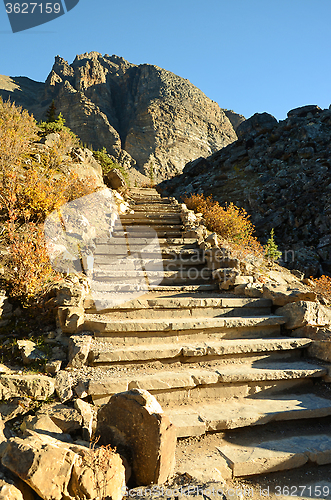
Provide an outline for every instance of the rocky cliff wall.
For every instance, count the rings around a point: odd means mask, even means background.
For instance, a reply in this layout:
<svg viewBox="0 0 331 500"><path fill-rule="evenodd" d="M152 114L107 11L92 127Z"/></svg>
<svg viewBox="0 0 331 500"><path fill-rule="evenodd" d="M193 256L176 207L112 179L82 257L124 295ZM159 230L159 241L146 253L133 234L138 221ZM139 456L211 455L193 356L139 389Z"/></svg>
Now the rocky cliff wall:
<svg viewBox="0 0 331 500"><path fill-rule="evenodd" d="M257 235L264 244L268 238L271 228L275 229L276 241L283 252L283 258L287 257L287 261L283 263L289 267L304 271L307 277L321 273L331 273L331 110L327 109L323 110L313 105L291 110L285 120L279 122L268 113L257 114L240 124L237 130L238 140L206 159L199 159L186 165L183 174L161 184L159 188L162 193L180 198L184 193L203 193L212 196L222 204L232 202L248 211L255 226Z"/></svg>

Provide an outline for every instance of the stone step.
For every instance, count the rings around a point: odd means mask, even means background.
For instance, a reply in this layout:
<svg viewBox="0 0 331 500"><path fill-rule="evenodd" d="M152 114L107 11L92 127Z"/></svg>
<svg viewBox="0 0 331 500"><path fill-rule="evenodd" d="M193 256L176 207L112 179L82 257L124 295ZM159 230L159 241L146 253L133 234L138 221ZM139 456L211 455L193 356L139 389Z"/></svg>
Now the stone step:
<svg viewBox="0 0 331 500"><path fill-rule="evenodd" d="M106 330L108 323L92 320L90 318L91 314L86 314L85 323L79 327L79 331L89 331L94 332L95 337L101 338L110 342L119 347L123 346L144 345L158 344L163 341L166 343L185 342L197 342L213 340L218 341L225 339L246 339L275 337L281 334L281 329L279 324L265 324L262 326L258 324L238 327L227 327L174 330L138 331L128 331L124 332L110 331ZM112 321L112 318L107 321Z"/></svg>
<svg viewBox="0 0 331 500"><path fill-rule="evenodd" d="M122 221L115 223L113 231L112 236L118 232L121 235L123 231L129 234L141 234L144 236L145 229L150 227L158 233L161 232L183 232L183 225L181 222L175 223L168 223L163 221L154 223L149 221L134 223L128 221L126 222Z"/></svg>
<svg viewBox="0 0 331 500"><path fill-rule="evenodd" d="M247 317L235 317L203 318L205 317L193 318L155 319L136 319L114 320L106 314L87 314L84 329L93 331L97 331L110 334L115 333L136 334L140 332L147 334L156 332L177 334L187 331L200 331L204 333L210 332L223 334L224 338L234 338L229 336L229 330L233 329L237 332L238 329L261 329L271 326L279 326L285 323L284 318L279 316Z"/></svg>
<svg viewBox="0 0 331 500"><path fill-rule="evenodd" d="M133 199L139 199L142 197L146 198L155 197L156 197L163 200L161 202L170 201L169 198L161 198L161 196L157 191L155 188L130 188L129 196Z"/></svg>
<svg viewBox="0 0 331 500"><path fill-rule="evenodd" d="M288 433L285 424L285 431L283 425L282 434L272 439L267 439L256 432L252 432L250 440L245 433L240 433L236 436L230 436L235 441L223 439L217 448L220 455L226 462L231 471L232 477L242 477L269 473L279 471L289 470L300 467L308 463L318 465L323 465L331 463L331 433L327 428L320 430L318 427L314 430L310 428L297 431L292 427ZM302 498L308 498L311 496L301 496L309 494L309 489L305 485L296 489L297 494ZM314 487L316 491L314 495L321 496L323 489ZM289 487L289 493L296 491ZM325 498L330 495L331 489L328 494L322 496ZM285 438L284 433L287 434Z"/></svg>
<svg viewBox="0 0 331 500"><path fill-rule="evenodd" d="M189 259L175 258L162 259L162 255L156 256L154 258L146 257L144 253L143 259L135 256L127 256L120 258L116 255L94 254L94 268L101 266L108 266L109 270L112 267L117 270L119 269L121 265L128 265L128 261L132 269L141 269L143 263L144 267L149 270L179 271L182 269L184 270L190 267L199 268L206 267L206 261L202 258L198 258L191 262Z"/></svg>
<svg viewBox="0 0 331 500"><path fill-rule="evenodd" d="M103 259L108 259L109 261L120 258L128 258L128 250L130 250L130 259L141 259L136 254L141 253L143 258L147 260L160 260L161 257L163 261L175 260L183 262L186 265L195 264L199 265L205 262L204 252L193 245L184 246L172 245L165 246L159 245L152 246L140 245L138 246L130 244L129 247L123 242L119 244L115 241L115 245L107 244L101 244L96 247L94 254L95 259L99 259L99 255Z"/></svg>
<svg viewBox="0 0 331 500"><path fill-rule="evenodd" d="M165 220L172 219L181 221L181 211L175 210L170 211L172 212L163 213L160 214L158 211L151 212L147 210L148 211L144 212L140 210L140 211L137 212L121 214L120 217L121 220L131 219L136 220L134 219L138 219L155 220L153 219L161 220ZM165 208L169 208L167 205Z"/></svg>
<svg viewBox="0 0 331 500"><path fill-rule="evenodd" d="M121 239L126 236L128 239L137 239L146 237L150 237L149 243L152 243L152 239L150 236L150 231L147 232L148 226L146 226L146 232L138 229L136 230L122 230L112 232L111 237L113 239ZM180 229L167 229L166 227L162 229L155 229L155 233L153 234L153 238L156 237L164 239L173 238L182 238L183 231ZM134 226L131 227L134 228Z"/></svg>
<svg viewBox="0 0 331 500"><path fill-rule="evenodd" d="M132 300L149 292L179 294L188 293L186 294L196 293L219 292L219 288L217 283L212 283L178 285L147 285L145 281L137 285L134 283L126 284L122 282L112 282L91 280L90 284L91 294L90 298L97 303L98 312L102 309L109 309Z"/></svg>
<svg viewBox="0 0 331 500"><path fill-rule="evenodd" d="M314 419L331 415L331 400L317 396L313 393L299 394L295 393L261 397L249 397L211 403L182 406L175 408L165 408L166 412L177 429L177 437L185 437L202 435L207 432L224 431L228 429L232 429L265 424L274 421L283 421L305 419Z"/></svg>
<svg viewBox="0 0 331 500"><path fill-rule="evenodd" d="M136 224L151 224L162 225L166 224L175 225L179 224L182 225L182 220L180 214L153 214L143 213L139 212L141 213L137 213L125 215L121 215L120 218L116 220L116 222L120 221L123 225Z"/></svg>
<svg viewBox="0 0 331 500"><path fill-rule="evenodd" d="M129 193L131 197L135 195L146 194L152 193L160 196L158 192L155 188L156 187L133 187L129 189Z"/></svg>
<svg viewBox="0 0 331 500"><path fill-rule="evenodd" d="M139 196L135 197L132 197L134 202L133 209L135 205L143 205L157 203L167 204L172 205L172 203L168 200L162 199L158 196Z"/></svg>
<svg viewBox="0 0 331 500"><path fill-rule="evenodd" d="M159 212L163 210L172 210L170 211L176 210L176 209L172 203L168 201L165 202L162 200L156 198L154 199L139 199L141 200L136 199L132 205L130 205L130 209L135 211L133 212L135 212L140 209L141 211L148 212L149 209L152 212ZM181 212L181 209L179 205L178 212Z"/></svg>
<svg viewBox="0 0 331 500"><path fill-rule="evenodd" d="M168 204L154 203L153 204L139 205L132 205L131 209L134 211L134 214L144 214L153 216L157 216L160 214L168 214L176 216L181 215L182 211L181 207L176 208L176 206Z"/></svg>
<svg viewBox="0 0 331 500"><path fill-rule="evenodd" d="M181 439L177 442L176 455L176 468L179 474L188 474L204 484L211 480L216 482L218 487L222 484L224 493L228 490L223 481L234 478L280 471L269 478L263 477L261 485L260 478L250 478L257 486L257 490L253 491L252 487L254 483L242 483L238 485L242 493L234 498L264 498L286 500L290 498L310 500L325 499L330 498L331 492L331 483L322 479L330 477L329 469L305 468L303 472L293 470L305 464L314 465L322 465L328 463L331 455L330 440L330 416L318 419L308 419L304 421L289 420L277 422L273 421L263 426L257 426L226 431L222 433L206 434L195 439ZM210 498L216 499L218 495L211 495Z"/></svg>
<svg viewBox="0 0 331 500"><path fill-rule="evenodd" d="M154 242L154 238L146 237L138 237L129 235L127 239L123 233L121 237L97 240L97 243L95 252L106 253L112 253L112 251L115 246L122 246L123 248L127 248L127 243L132 247L141 250L148 245L148 249L156 248L164 246L169 248L176 247L183 250L188 250L195 249L199 252L199 248L197 244L196 239L192 238L174 237L176 238L158 238L156 247Z"/></svg>
<svg viewBox="0 0 331 500"><path fill-rule="evenodd" d="M129 213L120 215L118 220L122 222L132 221L134 223L139 223L140 221L149 222L155 222L164 224L171 223L182 223L182 217L181 212L167 210L162 212L146 210L147 211L140 210L136 211L131 211L134 213Z"/></svg>
<svg viewBox="0 0 331 500"><path fill-rule="evenodd" d="M169 199L163 198L162 199L159 193L150 191L150 192L130 193L130 198L136 202L146 201L148 202L153 201L155 200L159 202L166 203L168 202L171 203Z"/></svg>
<svg viewBox="0 0 331 500"><path fill-rule="evenodd" d="M199 404L204 401L202 408L206 408L205 403L210 405L209 413L212 423L207 430L221 430L228 427L219 427L225 418L223 412L214 414L214 407L221 399L226 406L228 399L235 405L237 398L246 398L250 406L250 396L264 393L269 395L286 391L299 389L311 385L311 379L324 376L327 370L318 365L314 365L303 361L292 361L284 362L277 360L264 360L253 362L253 365L246 364L225 366L221 364L214 363L212 368L198 368L187 366L171 371L150 369L150 373L143 367L135 372L128 374L114 374L109 378L105 377L100 381L90 381L88 393L96 404L105 404L114 393L136 388L146 390L153 394L164 409L169 415L173 415L173 406L180 413L186 404L195 413Z"/></svg>
<svg viewBox="0 0 331 500"><path fill-rule="evenodd" d="M139 269L132 269L131 271L129 266L123 266L123 270L114 270L113 266L104 265L99 268L95 267L93 271L93 279L95 280L111 282L116 282L123 281L124 284L130 283L134 284L135 283L139 284L144 278L148 279L148 283L154 283L168 285L174 284L199 283L209 282L211 279L211 270L204 268L200 270L195 268L190 268L189 270L171 271L164 271L163 268L157 271L146 269L146 271Z"/></svg>
<svg viewBox="0 0 331 500"><path fill-rule="evenodd" d="M181 297L159 297L151 299L136 299L110 308L105 300L105 307L101 306L102 297L98 296L98 311L112 313L112 317L119 317L129 319L141 318L182 317L193 317L242 316L265 316L270 314L272 302L268 299L236 298L231 299L225 298L221 299L215 298L204 299ZM94 312L94 303L93 298L89 298L85 300L84 306L87 312Z"/></svg>
<svg viewBox="0 0 331 500"><path fill-rule="evenodd" d="M146 319L157 319L182 318L197 318L201 317L208 318L225 316L228 317L244 317L263 316L270 315L270 307L240 308L216 308L210 307L191 309L156 309L152 308L144 309L117 309L117 306L122 305L127 297L123 297L123 300L112 303L100 293L95 293L90 297L85 300L84 305L86 313L90 314L97 313L107 313L112 319L138 319L142 317ZM97 301L97 308L95 304Z"/></svg>
<svg viewBox="0 0 331 500"><path fill-rule="evenodd" d="M111 343L94 341L91 351L92 359L94 364L103 363L101 364L140 362L155 360L175 360L179 359L183 362L201 361L207 358L212 359L222 357L227 361L240 356L245 356L260 353L265 353L280 352L283 356L284 351L300 350L309 346L313 341L306 338L292 338L278 337L265 339L233 340L212 341L201 343L182 344L181 342L169 344L164 343L145 346L134 346L117 348Z"/></svg>

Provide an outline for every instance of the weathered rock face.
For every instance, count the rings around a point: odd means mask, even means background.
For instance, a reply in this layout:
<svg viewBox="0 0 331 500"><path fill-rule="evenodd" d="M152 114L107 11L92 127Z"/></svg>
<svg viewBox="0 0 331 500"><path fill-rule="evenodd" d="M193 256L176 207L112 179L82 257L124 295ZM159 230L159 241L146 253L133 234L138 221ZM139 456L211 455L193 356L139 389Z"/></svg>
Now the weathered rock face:
<svg viewBox="0 0 331 500"><path fill-rule="evenodd" d="M278 123L276 119L267 113L257 114L240 124L237 130L239 139L225 148L205 159L198 159L185 165L183 174L161 184L158 188L162 194L179 198L185 193L203 193L207 196L211 195L223 205L230 202L244 208L251 216L251 220L256 229L256 234L262 243L266 243L271 229L275 228L275 239L283 253L283 264L290 268L301 270L308 277L319 273L331 273L331 206L330 202L331 182L331 109L322 110L317 106L305 106L289 112L287 119Z"/></svg>
<svg viewBox="0 0 331 500"><path fill-rule="evenodd" d="M83 141L97 149L106 147L109 153L119 158L123 150L130 154L138 169L159 181L181 172L186 162L198 157L206 157L237 139L231 121L236 127L243 118L236 119L236 114L231 112L230 120L221 108L187 80L156 66L145 64L136 66L117 56L110 56L92 52L77 56L71 65L58 56L44 85L25 78L12 79L8 77L0 77L0 94L5 98L9 97L33 112L37 119L45 118L45 114L53 98L58 112L62 112L68 125Z"/></svg>

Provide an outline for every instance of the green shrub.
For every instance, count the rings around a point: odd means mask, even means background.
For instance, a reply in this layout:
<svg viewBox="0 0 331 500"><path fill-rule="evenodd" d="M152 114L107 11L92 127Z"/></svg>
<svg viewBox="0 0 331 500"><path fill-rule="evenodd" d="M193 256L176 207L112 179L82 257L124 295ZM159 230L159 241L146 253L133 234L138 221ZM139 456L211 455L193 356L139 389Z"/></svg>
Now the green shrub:
<svg viewBox="0 0 331 500"><path fill-rule="evenodd" d="M61 112L59 114L55 119L55 106L53 101L47 113L47 121L42 121L38 124L39 130L39 134L43 137L51 133L59 133L60 137L60 141L58 146L64 151L70 147L78 147L80 143L79 138L73 133L69 127L65 126L66 121Z"/></svg>
<svg viewBox="0 0 331 500"><path fill-rule="evenodd" d="M93 151L93 155L96 160L100 163L102 170L103 176L105 177L110 171L114 169L118 169L120 171L124 178L127 184L128 184L128 175L124 167L111 159L105 147L104 146L101 150Z"/></svg>

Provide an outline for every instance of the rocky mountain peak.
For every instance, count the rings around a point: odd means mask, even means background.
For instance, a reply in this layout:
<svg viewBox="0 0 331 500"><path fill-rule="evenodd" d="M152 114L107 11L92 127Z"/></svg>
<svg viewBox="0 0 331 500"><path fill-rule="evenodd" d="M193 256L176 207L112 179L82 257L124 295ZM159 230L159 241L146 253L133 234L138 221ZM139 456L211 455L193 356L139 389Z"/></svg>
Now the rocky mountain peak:
<svg viewBox="0 0 331 500"><path fill-rule="evenodd" d="M68 126L86 143L98 150L105 146L108 152L118 158L131 156L131 164L136 165L137 169L159 181L181 172L185 164L197 157L206 157L234 141L237 137L231 122L224 111L201 91L187 80L157 66L147 64L135 65L116 55L102 55L96 51L77 55L72 65L57 55L51 71L45 83L38 87L38 95L32 96L30 90L35 82L31 80L24 87L10 92L1 86L0 78L0 93L4 98L8 96L34 113L38 120L44 119L49 105L54 101L58 112L62 112Z"/></svg>

